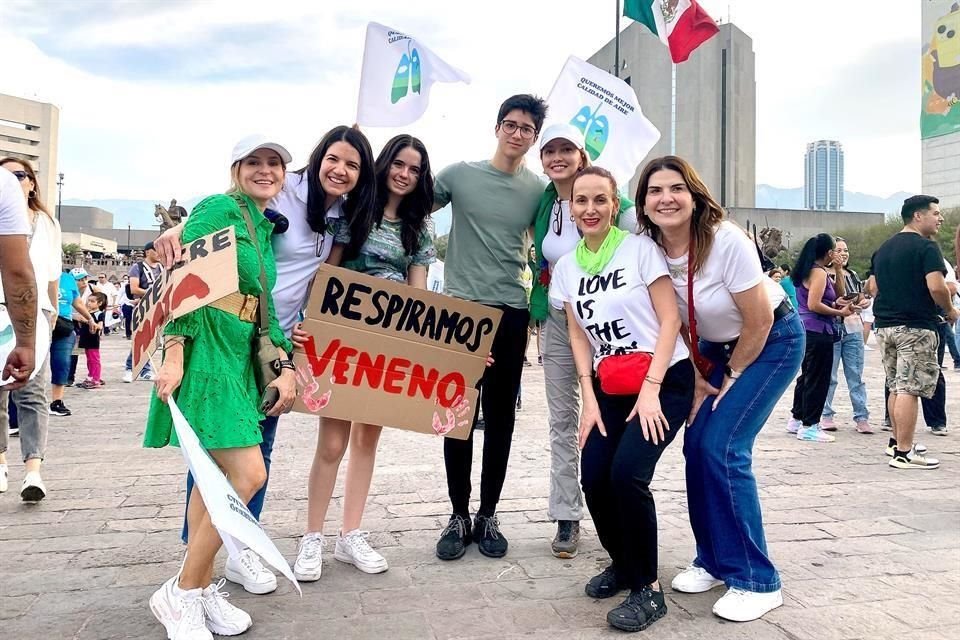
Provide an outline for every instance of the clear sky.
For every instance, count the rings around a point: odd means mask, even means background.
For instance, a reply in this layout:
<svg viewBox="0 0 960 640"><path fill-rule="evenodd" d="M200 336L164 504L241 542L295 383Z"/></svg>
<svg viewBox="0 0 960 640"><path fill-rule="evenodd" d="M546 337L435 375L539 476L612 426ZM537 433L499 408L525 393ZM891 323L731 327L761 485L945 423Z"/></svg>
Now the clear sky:
<svg viewBox="0 0 960 640"><path fill-rule="evenodd" d="M61 107L60 170L67 175L63 198L96 199L127 198L163 201L221 191L227 186L229 153L234 141L254 130L274 135L293 151L296 167L304 163L314 143L333 125L354 122L365 26L371 19L418 37L439 55L472 76L472 84L436 85L425 117L403 130L425 139L435 170L455 160L489 158L494 146L493 129L498 103L514 92L547 94L567 55L587 58L614 36L614 0L531 2L512 0L466 2L445 0L336 2L217 0L110 1L96 0L3 0L0 4L0 41L3 53L0 92L51 102ZM714 18L730 19L754 40L757 86L757 181L783 187L802 186L804 144L820 138L839 139L845 147L846 189L883 195L920 188L919 97L920 3L914 0L700 0ZM368 129L374 151L399 130Z"/></svg>

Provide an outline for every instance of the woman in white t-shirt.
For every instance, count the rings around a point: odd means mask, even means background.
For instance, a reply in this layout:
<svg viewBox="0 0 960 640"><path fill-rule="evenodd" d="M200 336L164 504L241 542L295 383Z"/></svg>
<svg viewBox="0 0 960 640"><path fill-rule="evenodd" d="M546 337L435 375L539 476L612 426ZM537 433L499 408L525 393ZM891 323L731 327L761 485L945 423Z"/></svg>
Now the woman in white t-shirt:
<svg viewBox="0 0 960 640"><path fill-rule="evenodd" d="M574 126L564 122L546 126L540 138L540 156L544 172L550 180L540 201L534 228L533 286L530 296L531 320L542 324L542 357L548 413L551 465L548 517L557 522L557 531L551 545L551 552L558 558L571 558L577 554L583 508L579 479L579 449L577 436L579 403L578 382L562 304L550 304L547 293L553 269L560 257L573 251L581 237L570 211L571 186L579 171L590 165L582 133ZM633 234L637 231L636 211L629 200L621 199L614 225Z"/></svg>
<svg viewBox="0 0 960 640"><path fill-rule="evenodd" d="M782 603L780 578L767 552L756 481L751 468L753 442L780 398L796 375L804 352L804 329L781 287L763 274L756 244L735 224L723 220L724 213L693 168L681 158L668 156L652 160L642 171L637 193L640 229L658 243L665 254L698 371L694 407L684 441L689 516L696 540L697 555L692 564L672 581L673 589L682 592L703 592L726 583L728 591L713 607L714 614L733 621L754 620ZM692 282L694 327L690 326L689 288Z"/></svg>
<svg viewBox="0 0 960 640"><path fill-rule="evenodd" d="M667 613L658 578L656 507L649 487L657 462L688 416L693 402L693 368L679 333L681 323L667 267L661 252L649 237L633 235L611 225L619 204L615 179L600 167L588 167L579 174L572 185L571 213L583 236L574 251L560 257L552 272L550 298L563 304L583 400L579 438L582 451L582 486L598 537L612 559L610 566L586 584L586 593L593 598L611 597L628 588L631 594L606 617L611 626L628 631L642 630Z"/></svg>
<svg viewBox="0 0 960 640"><path fill-rule="evenodd" d="M20 497L26 502L37 502L45 497L46 489L40 474L40 470L46 447L49 412L46 384L49 380L49 353L36 353L37 375L23 387L12 392L0 391L0 492L7 489L7 467L5 455L8 439L8 403L11 396L16 406L20 433L20 445L25 471ZM16 158L9 157L0 159L0 167L10 171L19 180L27 206L30 227L29 254L37 281L38 305L53 327L56 321L59 280L62 267L61 231L59 224L50 214L40 198L36 174L28 162Z"/></svg>

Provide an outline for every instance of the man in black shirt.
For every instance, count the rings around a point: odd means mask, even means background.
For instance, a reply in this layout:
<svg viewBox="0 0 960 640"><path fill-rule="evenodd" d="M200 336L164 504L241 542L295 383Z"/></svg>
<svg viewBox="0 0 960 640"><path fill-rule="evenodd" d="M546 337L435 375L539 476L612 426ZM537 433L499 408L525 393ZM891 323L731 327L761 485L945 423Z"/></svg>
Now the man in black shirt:
<svg viewBox="0 0 960 640"><path fill-rule="evenodd" d="M904 228L880 247L872 256L868 289L875 294L875 326L882 345L882 356L887 385L890 390L888 404L893 430L888 449L893 449L890 466L899 469L930 469L938 467L940 462L917 451L913 441L916 424L919 397L930 398L934 395L940 371L937 359L938 337L938 306L949 310L947 322L955 322L957 318L945 280L944 260L938 246L931 239L938 232L943 220L938 199L932 196L918 195L906 199L901 211Z"/></svg>

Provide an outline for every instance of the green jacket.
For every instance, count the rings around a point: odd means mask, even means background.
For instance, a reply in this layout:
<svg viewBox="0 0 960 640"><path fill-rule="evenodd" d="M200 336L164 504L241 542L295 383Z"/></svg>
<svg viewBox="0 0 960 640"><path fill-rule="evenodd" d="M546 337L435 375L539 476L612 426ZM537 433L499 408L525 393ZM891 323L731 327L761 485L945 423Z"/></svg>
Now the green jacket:
<svg viewBox="0 0 960 640"><path fill-rule="evenodd" d="M536 259L530 263L533 274L533 287L531 292L529 308L532 320L544 321L549 313L548 291L549 287L549 266L542 254L542 244L549 230L551 210L558 197L558 193L554 184L550 182L547 186L539 202L537 216L534 223L534 244ZM615 226L619 221L620 214L634 206L634 202L625 196L621 195L619 210L614 221Z"/></svg>

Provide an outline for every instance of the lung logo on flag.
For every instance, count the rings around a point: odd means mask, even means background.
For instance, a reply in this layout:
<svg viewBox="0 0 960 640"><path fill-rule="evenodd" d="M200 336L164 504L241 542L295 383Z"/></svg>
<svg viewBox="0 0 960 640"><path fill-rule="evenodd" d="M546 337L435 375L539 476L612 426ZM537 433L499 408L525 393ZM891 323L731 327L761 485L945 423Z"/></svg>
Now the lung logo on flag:
<svg viewBox="0 0 960 640"><path fill-rule="evenodd" d="M608 118L598 114L603 105L602 101L594 111L588 106L583 106L569 123L576 127L584 134L586 150L592 162L596 161L605 147L610 134L610 126Z"/></svg>
<svg viewBox="0 0 960 640"><path fill-rule="evenodd" d="M416 48L411 47L411 42L408 38L408 51L402 55L395 74L391 94L391 103L395 104L407 95L409 91L416 94L420 94L421 84L421 77L420 54Z"/></svg>

